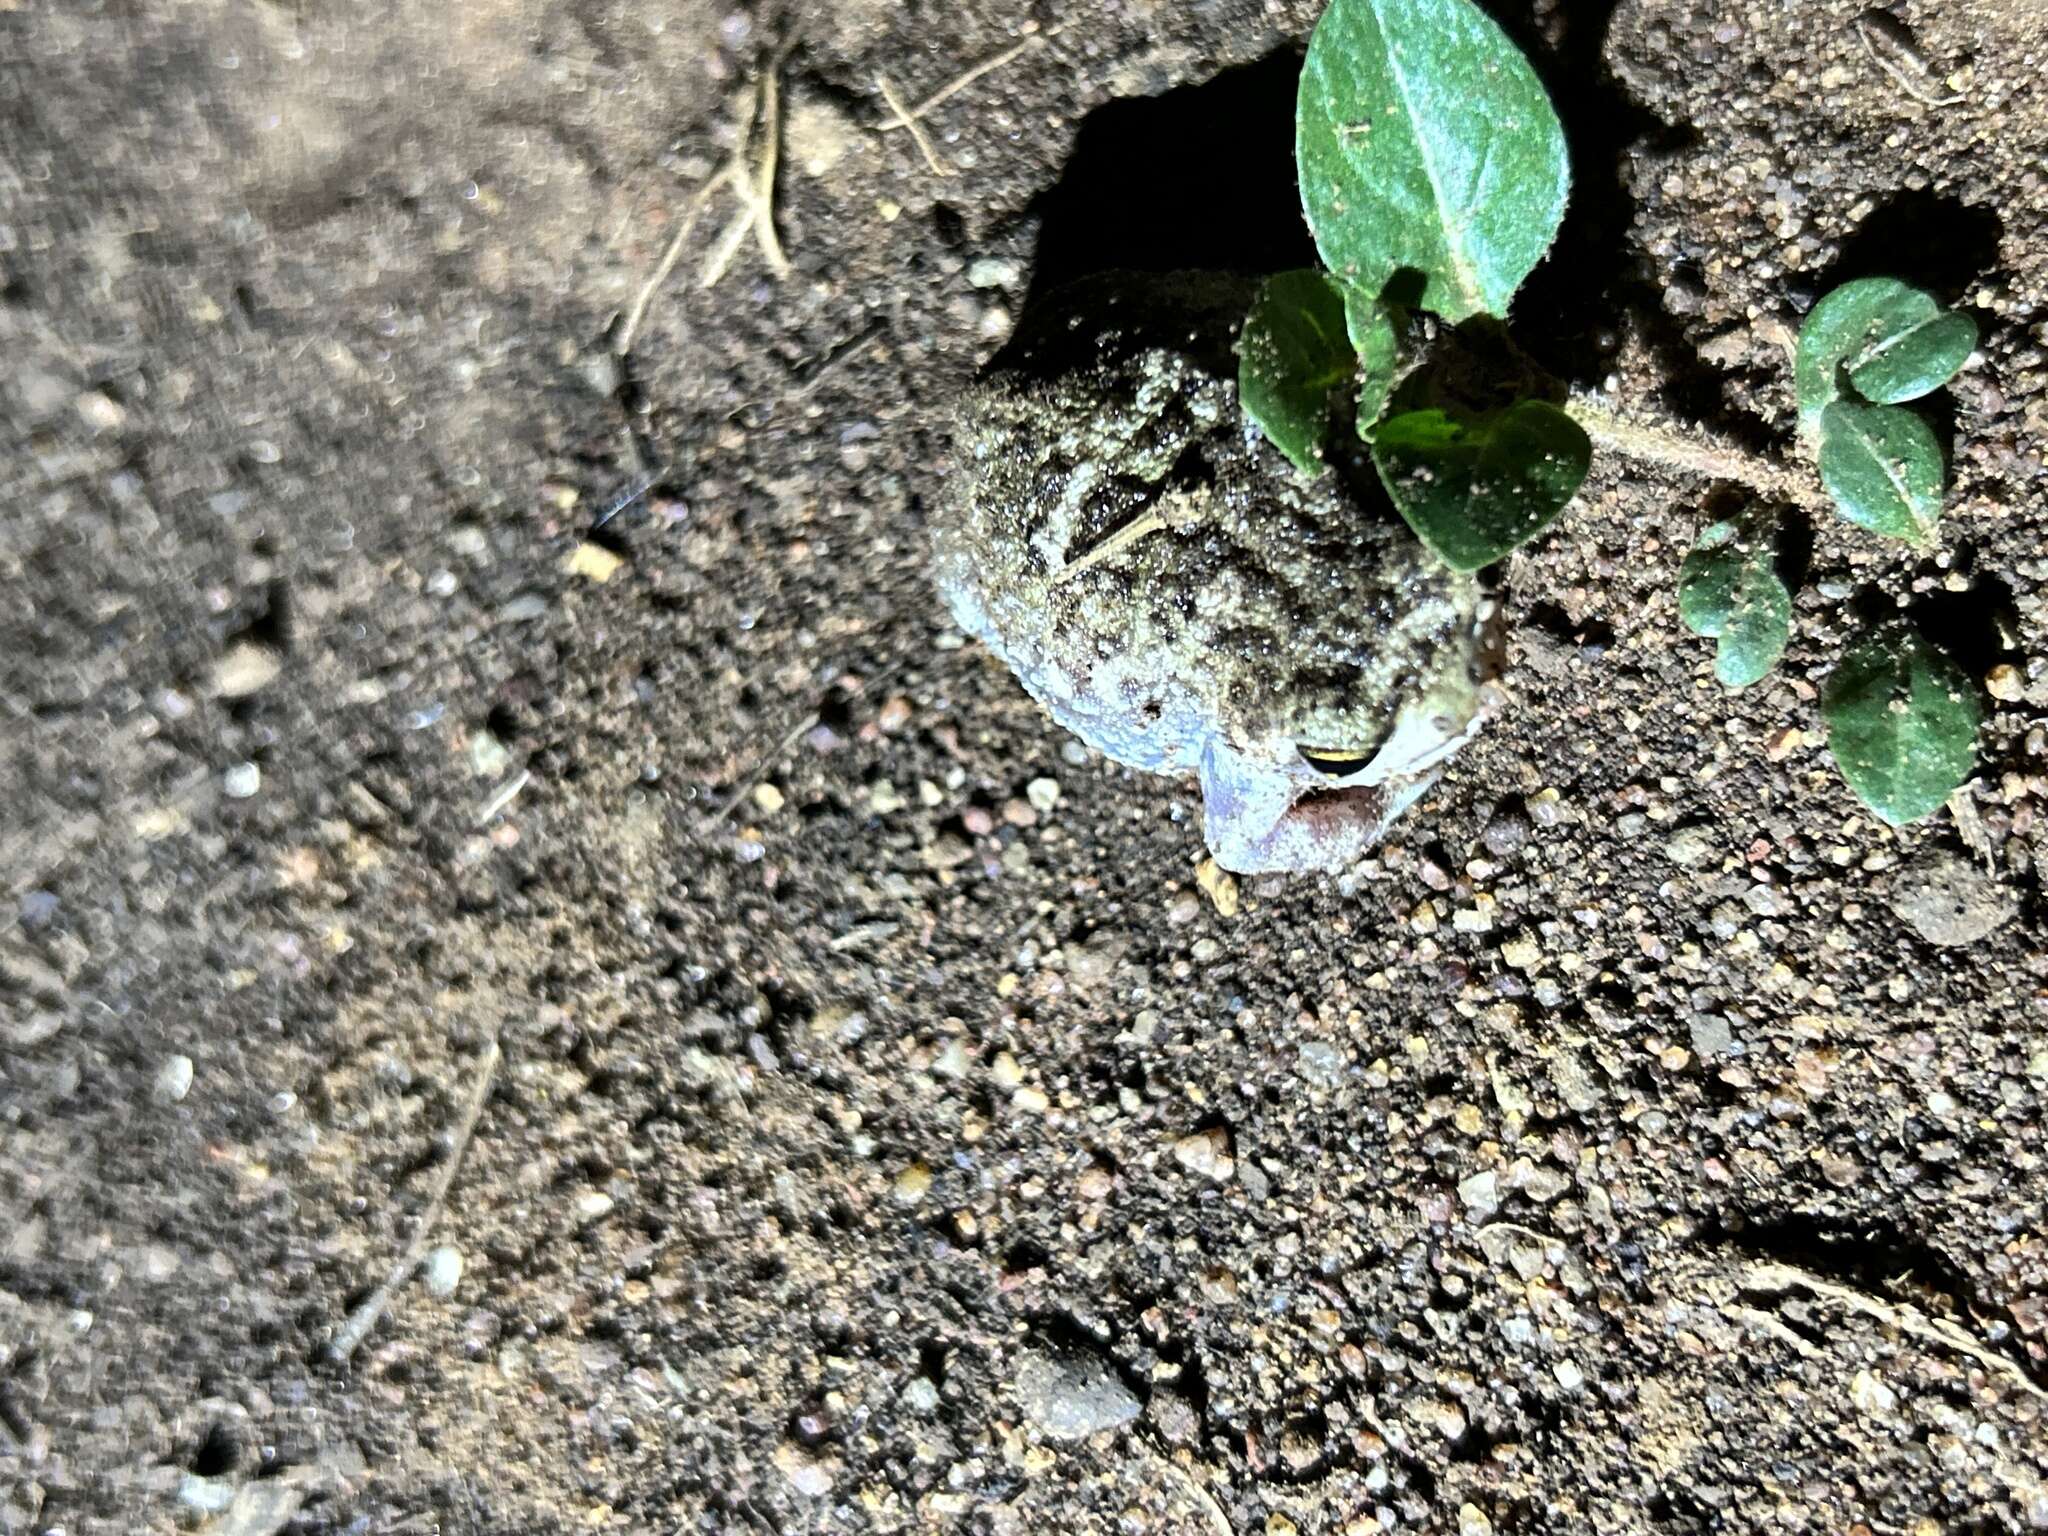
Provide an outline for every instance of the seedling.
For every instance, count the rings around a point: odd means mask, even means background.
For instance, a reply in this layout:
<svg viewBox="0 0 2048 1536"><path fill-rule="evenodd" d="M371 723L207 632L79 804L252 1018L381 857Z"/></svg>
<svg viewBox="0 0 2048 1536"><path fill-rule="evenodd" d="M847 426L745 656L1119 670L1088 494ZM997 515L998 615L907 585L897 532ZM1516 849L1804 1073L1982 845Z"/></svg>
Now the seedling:
<svg viewBox="0 0 2048 1536"><path fill-rule="evenodd" d="M1570 399L1519 361L1500 326L1516 292L1553 243L1567 202L1570 169L1561 124L1530 64L1472 0L1331 0L1311 38L1296 100L1296 159L1305 217L1325 266L1271 277L1247 317L1240 342L1239 396L1246 412L1303 474L1321 474L1331 431L1349 416L1394 507L1435 555L1462 572L1491 565L1554 523L1587 475L1593 444L1757 491L1763 504L1819 501L1810 479L1665 427L1632 422L1593 401ZM1903 406L1947 384L1976 348L1975 323L1895 278L1849 282L1816 305L1800 336L1794 370L1802 436L1828 503L1851 524L1923 547L1933 538L1946 486L1941 448L1926 420ZM1911 629L1895 624L1860 638L1838 668L1822 700L1830 746L1852 790L1895 825L1932 812L1969 776L1980 709L1971 680ZM1775 667L1790 639L1793 598L1778 570L1771 515L1762 508L1706 529L1680 571L1679 614L1692 630L1716 640L1715 676L1731 691L1753 685Z"/></svg>

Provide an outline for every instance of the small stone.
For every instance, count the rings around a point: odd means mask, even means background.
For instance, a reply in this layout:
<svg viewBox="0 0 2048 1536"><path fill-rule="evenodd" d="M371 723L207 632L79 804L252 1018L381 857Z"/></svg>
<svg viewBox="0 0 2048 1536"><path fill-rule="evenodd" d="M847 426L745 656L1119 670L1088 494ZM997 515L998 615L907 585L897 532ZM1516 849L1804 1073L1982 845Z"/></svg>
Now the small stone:
<svg viewBox="0 0 2048 1536"><path fill-rule="evenodd" d="M1458 1197L1468 1210L1476 1214L1490 1214L1499 1204L1499 1182L1497 1172L1486 1170L1462 1179L1457 1186Z"/></svg>
<svg viewBox="0 0 2048 1536"><path fill-rule="evenodd" d="M460 1283L464 1269L464 1261L461 1252L452 1246L440 1245L429 1251L423 1265L424 1279L429 1292L440 1299L452 1296Z"/></svg>
<svg viewBox="0 0 2048 1536"><path fill-rule="evenodd" d="M1531 821L1519 800L1504 800L1497 805L1480 837L1486 850L1496 858L1507 858L1521 849L1527 841L1531 831Z"/></svg>
<svg viewBox="0 0 2048 1536"><path fill-rule="evenodd" d="M1024 1114L1043 1114L1049 1107L1049 1098L1045 1092L1035 1086L1025 1086L1016 1090L1011 1099L1012 1106Z"/></svg>
<svg viewBox="0 0 2048 1536"><path fill-rule="evenodd" d="M1692 1016L1689 1027L1693 1053L1702 1058L1731 1053L1734 1043L1732 1029L1726 1015L1705 1013L1699 1013Z"/></svg>
<svg viewBox="0 0 2048 1536"><path fill-rule="evenodd" d="M1494 1528L1488 1516L1474 1504L1466 1503L1460 1506L1458 1531L1460 1536L1492 1536Z"/></svg>
<svg viewBox="0 0 2048 1536"><path fill-rule="evenodd" d="M1174 1144L1173 1153L1176 1161L1189 1171L1219 1183L1229 1181L1235 1170L1235 1161L1232 1155L1228 1131L1219 1126L1182 1137Z"/></svg>
<svg viewBox="0 0 2048 1536"><path fill-rule="evenodd" d="M259 791L261 783L261 770L254 762L244 761L228 768L223 775L222 786L224 794L233 799L249 799Z"/></svg>
<svg viewBox="0 0 2048 1536"><path fill-rule="evenodd" d="M1474 895L1472 907L1456 909L1453 914L1453 928L1462 933L1484 933L1492 930L1497 903L1491 895L1482 892Z"/></svg>
<svg viewBox="0 0 2048 1536"><path fill-rule="evenodd" d="M1787 726L1774 733L1767 741L1765 751L1767 759L1772 762L1781 762L1802 746L1805 740L1803 732L1797 726Z"/></svg>
<svg viewBox="0 0 2048 1536"><path fill-rule="evenodd" d="M764 815L772 815L781 810L786 803L784 793L772 783L764 782L755 786L752 796L756 808Z"/></svg>
<svg viewBox="0 0 2048 1536"><path fill-rule="evenodd" d="M809 1497L822 1498L831 1493L837 1464L829 1458L817 1457L793 1442L783 1442L773 1454L773 1461L794 1490Z"/></svg>
<svg viewBox="0 0 2048 1536"><path fill-rule="evenodd" d="M1238 883L1235 877L1224 869L1212 858L1204 858L1196 867L1196 882L1220 916L1231 919L1240 911L1240 896Z"/></svg>
<svg viewBox="0 0 2048 1536"><path fill-rule="evenodd" d="M1686 868L1695 868L1709 861L1715 854L1714 842L1710 830L1704 827L1686 827L1675 832L1666 841L1664 851L1670 861Z"/></svg>
<svg viewBox="0 0 2048 1536"><path fill-rule="evenodd" d="M500 739L489 730L479 730L469 737L468 748L471 771L475 777L495 780L502 779L511 765L511 753Z"/></svg>
<svg viewBox="0 0 2048 1536"><path fill-rule="evenodd" d="M577 545L564 562L564 568L569 574L583 577L597 584L607 583L618 571L624 563L622 557L601 545L586 541Z"/></svg>
<svg viewBox="0 0 2048 1536"><path fill-rule="evenodd" d="M2009 663L2002 663L1991 668L1984 677L1985 687L1993 698L2001 702L2019 702L2024 698L2025 688L2024 677L2019 668Z"/></svg>
<svg viewBox="0 0 2048 1536"><path fill-rule="evenodd" d="M580 1222L589 1223L600 1220L611 1212L615 1203L612 1197L600 1191L591 1191L579 1196L575 1206L576 1216Z"/></svg>
<svg viewBox="0 0 2048 1536"><path fill-rule="evenodd" d="M967 279L970 285L978 289L1015 288L1022 279L1022 269L1016 261L1010 259L983 257L972 262L967 269Z"/></svg>
<svg viewBox="0 0 2048 1536"><path fill-rule="evenodd" d="M1883 1381L1868 1370L1859 1370L1850 1384L1851 1400L1860 1411L1877 1418L1893 1413L1897 1402L1896 1394Z"/></svg>
<svg viewBox="0 0 2048 1536"><path fill-rule="evenodd" d="M1142 1404L1105 1361L1091 1354L1029 1352L1021 1359L1014 1382L1017 1399L1025 1414L1044 1434L1059 1440L1076 1441L1123 1425L1138 1417Z"/></svg>
<svg viewBox="0 0 2048 1536"><path fill-rule="evenodd" d="M903 1388L900 1397L905 1406L915 1412L927 1414L935 1411L939 1403L939 1393L936 1384L928 1377L920 1375L911 1379Z"/></svg>
<svg viewBox="0 0 2048 1536"><path fill-rule="evenodd" d="M921 1201L929 1191L932 1181L931 1169L921 1161L909 1165L896 1176L893 1186L894 1197L900 1204L913 1205Z"/></svg>
<svg viewBox="0 0 2048 1536"><path fill-rule="evenodd" d="M1026 784L1026 798L1032 808L1042 815L1050 813L1058 804L1060 797L1060 786L1056 780L1048 777L1036 777Z"/></svg>
<svg viewBox="0 0 2048 1536"><path fill-rule="evenodd" d="M1501 950L1503 960L1512 968L1524 971L1533 971L1541 966L1543 958L1541 946L1533 935L1524 932L1503 943Z"/></svg>
<svg viewBox="0 0 2048 1536"><path fill-rule="evenodd" d="M1170 1445L1188 1445L1194 1443L1200 1432L1200 1417L1186 1395L1169 1388L1154 1391L1147 1404L1147 1415L1163 1440Z"/></svg>
<svg viewBox="0 0 2048 1536"><path fill-rule="evenodd" d="M188 1094L194 1079L194 1063L187 1055L177 1054L168 1058L158 1072L153 1085L153 1095L160 1103L181 1103Z"/></svg>
<svg viewBox="0 0 2048 1536"><path fill-rule="evenodd" d="M1966 945L1986 937L2017 915L2017 902L2011 892L1967 859L1945 850L1934 850L1916 859L1896 877L1889 899L1892 911L1928 942L1943 947Z"/></svg>
<svg viewBox="0 0 2048 1536"><path fill-rule="evenodd" d="M1569 1392L1577 1391L1584 1385L1585 1379L1583 1371L1577 1364L1567 1359L1556 1363L1553 1367L1553 1375L1562 1390Z"/></svg>
<svg viewBox="0 0 2048 1536"><path fill-rule="evenodd" d="M275 651L254 641L240 640L233 643L214 664L209 679L210 692L218 698L236 700L252 696L273 682L282 671L282 659Z"/></svg>

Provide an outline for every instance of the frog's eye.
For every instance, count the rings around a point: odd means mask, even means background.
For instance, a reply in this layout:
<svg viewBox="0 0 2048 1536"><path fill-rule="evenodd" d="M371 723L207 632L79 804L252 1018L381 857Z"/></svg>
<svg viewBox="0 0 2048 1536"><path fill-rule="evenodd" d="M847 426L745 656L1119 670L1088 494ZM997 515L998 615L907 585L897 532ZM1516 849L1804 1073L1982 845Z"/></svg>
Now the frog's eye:
<svg viewBox="0 0 2048 1536"><path fill-rule="evenodd" d="M1381 742L1364 751L1320 749L1298 744L1297 750L1303 761L1319 772L1332 778L1344 778L1356 773L1368 766L1378 754L1385 742Z"/></svg>

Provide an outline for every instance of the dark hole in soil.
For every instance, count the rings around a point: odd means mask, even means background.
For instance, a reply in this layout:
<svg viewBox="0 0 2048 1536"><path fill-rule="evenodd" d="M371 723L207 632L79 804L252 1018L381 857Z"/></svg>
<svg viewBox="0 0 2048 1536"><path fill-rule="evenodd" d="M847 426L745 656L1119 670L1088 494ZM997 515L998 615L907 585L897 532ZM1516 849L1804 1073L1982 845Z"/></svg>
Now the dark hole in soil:
<svg viewBox="0 0 2048 1536"><path fill-rule="evenodd" d="M1998 578L1980 575L1965 592L1934 592L1915 601L1908 614L1928 641L1949 655L1973 677L1981 677L2002 659L2006 652L2004 632L2018 633L2019 619L2012 588Z"/></svg>
<svg viewBox="0 0 2048 1536"><path fill-rule="evenodd" d="M1945 304L1960 301L1972 283L1997 267L2003 223L1994 210L1927 190L1896 194L1863 221L1844 244L1838 262L1814 285L1811 300L1846 281L1867 276L1895 276L1926 289Z"/></svg>
<svg viewBox="0 0 2048 1536"><path fill-rule="evenodd" d="M1298 198L1293 163L1293 112L1301 56L1288 50L1157 97L1114 101L1087 116L1060 181L1034 201L1041 222L1031 294L1033 301L1082 275L1120 269L1160 272L1199 269L1263 274L1317 263Z"/></svg>
<svg viewBox="0 0 2048 1536"><path fill-rule="evenodd" d="M233 1432L225 1422L217 1422L212 1427L194 1455L190 1469L196 1475L209 1478L221 1477L233 1471L239 1459L240 1449Z"/></svg>

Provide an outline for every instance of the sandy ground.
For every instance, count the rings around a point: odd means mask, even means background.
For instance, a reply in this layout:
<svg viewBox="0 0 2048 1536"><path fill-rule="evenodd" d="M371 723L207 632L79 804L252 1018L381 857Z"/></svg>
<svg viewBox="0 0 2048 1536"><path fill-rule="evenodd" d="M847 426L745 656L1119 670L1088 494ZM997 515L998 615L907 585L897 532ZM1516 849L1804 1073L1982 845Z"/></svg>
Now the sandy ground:
<svg viewBox="0 0 2048 1536"><path fill-rule="evenodd" d="M1956 491L1939 550L1915 557L1831 524L1803 529L1797 639L1780 674L1731 702L1674 613L1675 566L1712 504L1703 487L1604 463L1553 536L1503 570L1514 704L1353 880L1266 879L1205 891L1192 793L1092 757L948 626L925 581L924 513L949 471L944 409L1040 288L1100 266L1274 268L1301 260L1286 115L1312 2L1117 0L1053 12L847 0L754 10L617 1L0 4L0 1482L0 1532L276 1534L870 1530L2003 1533L2048 1528L2048 969L2039 865L2047 784L2048 15L2035 0L1903 0L1873 52L1852 2L1500 4L1559 99L1578 171L1571 221L1518 312L1524 340L1565 377L1769 447L1789 440L1786 333L1837 277L1893 270L1972 310L1986 339L1952 396ZM1858 616L1903 602L2000 689L1957 810L1895 834L1859 810L1816 740L1815 690ZM778 81L773 216L786 273L746 222L763 133L741 133L765 79ZM889 112L997 60L903 132ZM679 261L625 332L679 230Z"/></svg>

